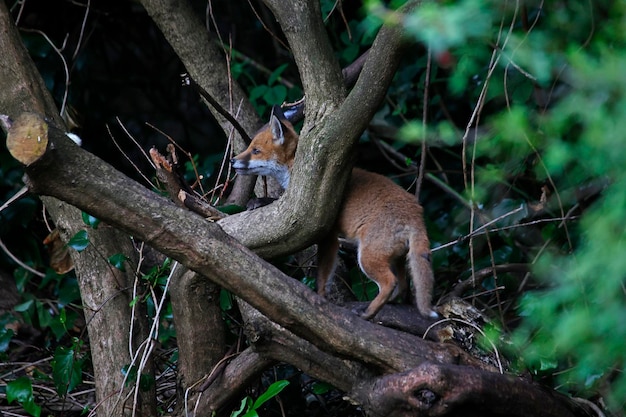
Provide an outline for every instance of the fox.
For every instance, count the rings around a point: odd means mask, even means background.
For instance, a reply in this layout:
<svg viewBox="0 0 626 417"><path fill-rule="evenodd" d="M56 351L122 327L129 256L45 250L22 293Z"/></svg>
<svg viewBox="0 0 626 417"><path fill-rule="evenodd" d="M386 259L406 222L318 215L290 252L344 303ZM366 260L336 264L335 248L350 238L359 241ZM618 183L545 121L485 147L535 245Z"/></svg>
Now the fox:
<svg viewBox="0 0 626 417"><path fill-rule="evenodd" d="M438 317L432 306L432 295L434 283L434 276L431 265L431 251L423 216L423 209L414 196L385 176L357 168L353 168L334 227L329 233L317 242L318 248L317 293L326 296L326 284L329 278L334 275L337 263L340 237L356 243L358 265L366 276L377 284L379 292L360 315L367 320L373 319L387 302L405 294L408 287L405 267L408 263L414 294L414 300L421 315L430 318ZM268 123L255 134L247 149L232 158L230 162L234 170L241 175L260 175L274 177L284 190L288 188L299 137L290 121L282 113L279 107L275 107Z"/></svg>

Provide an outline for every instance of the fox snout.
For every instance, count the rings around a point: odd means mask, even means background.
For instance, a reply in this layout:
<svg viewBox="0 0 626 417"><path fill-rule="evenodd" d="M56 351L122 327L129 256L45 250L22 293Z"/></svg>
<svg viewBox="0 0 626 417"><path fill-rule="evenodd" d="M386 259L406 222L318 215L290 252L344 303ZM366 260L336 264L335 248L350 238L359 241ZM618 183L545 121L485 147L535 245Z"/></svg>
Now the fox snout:
<svg viewBox="0 0 626 417"><path fill-rule="evenodd" d="M250 168L250 158L248 157L241 157L241 155L238 155L230 159L230 163L233 168L236 172L245 174Z"/></svg>
<svg viewBox="0 0 626 417"><path fill-rule="evenodd" d="M230 159L230 163L234 169L242 168L246 168L247 164L247 161L242 161L237 159L237 158L234 157Z"/></svg>

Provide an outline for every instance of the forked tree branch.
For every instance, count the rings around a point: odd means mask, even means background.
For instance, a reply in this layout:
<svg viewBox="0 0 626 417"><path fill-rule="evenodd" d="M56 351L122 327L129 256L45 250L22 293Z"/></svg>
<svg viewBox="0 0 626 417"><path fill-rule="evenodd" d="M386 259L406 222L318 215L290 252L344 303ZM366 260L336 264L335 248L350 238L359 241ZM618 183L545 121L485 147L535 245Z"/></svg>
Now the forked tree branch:
<svg viewBox="0 0 626 417"><path fill-rule="evenodd" d="M300 283L290 278L271 265L264 262L223 231L219 226L177 206L126 177L99 159L78 147L61 132L50 127L50 149L36 162L26 168L31 190L37 194L55 196L130 234L242 298L273 321L320 347L324 347L372 364L379 369L400 370L428 361L443 363L463 362L470 363L476 362L453 346L437 345L409 335L369 323L344 309L333 305ZM380 341L372 345L371 339Z"/></svg>
<svg viewBox="0 0 626 417"><path fill-rule="evenodd" d="M343 189L350 173L351 159L356 142L381 102L396 70L404 41L400 28L383 26L371 48L360 76L352 92L333 111L325 113L323 109L308 109L313 105L306 90L307 119L311 113L322 111L324 118L315 117L306 121L299 143L290 187L278 202L254 211L241 213L221 220L220 224L224 230L264 257L272 257L294 252L309 246L328 230L332 224L340 203ZM280 12L279 24L293 25L297 22L287 11L293 12L305 2L300 1ZM298 38L294 37L293 42L301 42L295 49L300 49L307 43L299 38L313 38L314 34L300 31ZM331 84L343 92L343 86L337 87L337 83L328 83L323 87L313 87L319 94ZM301 56L302 65L315 66L315 61L308 62L306 56ZM304 78L308 70L300 70ZM334 92L334 98L343 93Z"/></svg>

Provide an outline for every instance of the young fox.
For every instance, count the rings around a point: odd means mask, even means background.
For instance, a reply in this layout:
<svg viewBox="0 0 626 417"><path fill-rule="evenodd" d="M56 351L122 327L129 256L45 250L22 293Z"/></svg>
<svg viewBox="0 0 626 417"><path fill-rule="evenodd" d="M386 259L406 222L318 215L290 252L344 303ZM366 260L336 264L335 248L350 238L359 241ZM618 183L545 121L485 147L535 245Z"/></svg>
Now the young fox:
<svg viewBox="0 0 626 417"><path fill-rule="evenodd" d="M422 315L434 318L438 315L433 311L431 303L434 277L430 263L430 246L422 216L423 210L415 198L386 177L355 168L347 187L342 207L332 231L318 243L318 268L317 285L319 295L325 295L326 280L334 273L339 245L338 236L357 242L358 248L358 262L363 272L379 286L379 293L362 314L365 319L373 318L386 302L405 292L408 286L405 275L407 259L414 289L417 307ZM283 188L287 188L299 138L290 122L282 116L272 115L269 124L258 132L247 149L230 160L237 173L271 176L277 179Z"/></svg>

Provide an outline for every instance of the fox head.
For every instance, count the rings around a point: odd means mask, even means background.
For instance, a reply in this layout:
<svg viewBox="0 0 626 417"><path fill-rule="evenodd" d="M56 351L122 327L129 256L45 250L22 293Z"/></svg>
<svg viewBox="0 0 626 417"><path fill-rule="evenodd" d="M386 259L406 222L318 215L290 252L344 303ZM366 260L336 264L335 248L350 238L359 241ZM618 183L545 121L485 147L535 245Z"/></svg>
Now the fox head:
<svg viewBox="0 0 626 417"><path fill-rule="evenodd" d="M291 167L292 167L298 140L298 136L292 125L284 116L281 111L274 110L270 118L270 122L258 131L246 150L231 159L231 164L237 173L243 175L261 175L274 177L285 190L289 183Z"/></svg>

